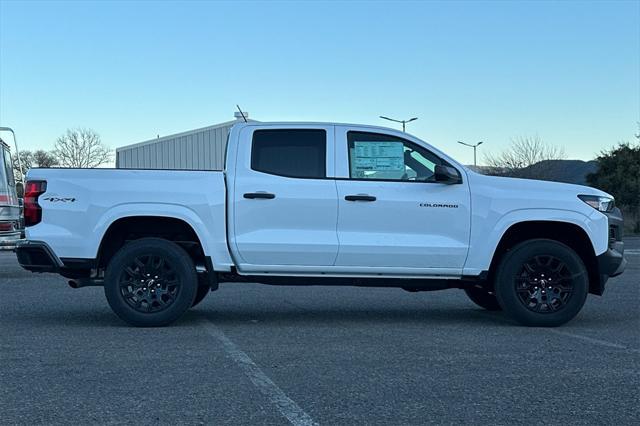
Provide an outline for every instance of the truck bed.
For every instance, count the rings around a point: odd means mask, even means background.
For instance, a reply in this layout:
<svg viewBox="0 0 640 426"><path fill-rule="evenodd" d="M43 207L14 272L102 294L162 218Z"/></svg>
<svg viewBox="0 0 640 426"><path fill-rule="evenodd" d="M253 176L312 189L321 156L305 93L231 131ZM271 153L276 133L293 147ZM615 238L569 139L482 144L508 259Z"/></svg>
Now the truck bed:
<svg viewBox="0 0 640 426"><path fill-rule="evenodd" d="M27 239L49 241L52 249L60 258L71 258L92 259L96 257L101 239L114 219L137 215L173 217L183 220L190 224L201 238L205 251L214 256L221 250L227 255L226 240L225 186L223 171L181 171L114 169L72 169L53 168L29 170L28 180L47 180L47 191L38 198L43 211L42 222L26 229Z"/></svg>

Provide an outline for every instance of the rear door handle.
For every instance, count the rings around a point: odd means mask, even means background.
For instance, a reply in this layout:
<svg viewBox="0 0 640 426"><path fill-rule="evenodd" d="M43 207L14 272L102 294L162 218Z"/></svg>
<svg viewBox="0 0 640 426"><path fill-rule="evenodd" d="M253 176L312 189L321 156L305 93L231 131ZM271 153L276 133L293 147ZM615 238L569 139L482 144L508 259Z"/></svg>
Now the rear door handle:
<svg viewBox="0 0 640 426"><path fill-rule="evenodd" d="M345 201L364 201L371 202L376 201L377 198L375 196L365 195L349 195L345 196Z"/></svg>
<svg viewBox="0 0 640 426"><path fill-rule="evenodd" d="M275 194L264 192L255 192L251 193L246 193L242 196L247 199L273 199L275 198Z"/></svg>

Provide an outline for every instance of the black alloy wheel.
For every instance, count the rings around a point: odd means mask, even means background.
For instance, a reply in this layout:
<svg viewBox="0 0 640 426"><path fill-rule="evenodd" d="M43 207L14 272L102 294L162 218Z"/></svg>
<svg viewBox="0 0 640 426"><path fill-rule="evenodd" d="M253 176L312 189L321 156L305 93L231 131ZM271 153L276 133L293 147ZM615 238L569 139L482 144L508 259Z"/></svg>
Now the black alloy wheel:
<svg viewBox="0 0 640 426"><path fill-rule="evenodd" d="M158 238L144 238L127 243L115 254L106 268L104 289L107 300L113 311L124 321L133 326L148 327L164 326L172 323L181 317L194 303L198 287L198 279L193 261L187 252L174 242Z"/></svg>
<svg viewBox="0 0 640 426"><path fill-rule="evenodd" d="M159 312L171 306L180 292L181 282L170 262L160 255L149 255L134 257L122 271L119 280L121 294L127 304L138 312L147 313Z"/></svg>
<svg viewBox="0 0 640 426"><path fill-rule="evenodd" d="M560 242L547 239L535 239L522 242L511 249L502 257L496 271L495 292L498 302L507 315L524 325L533 326L552 327L562 325L575 317L584 305L589 289L589 274L581 257L571 248Z"/></svg>
<svg viewBox="0 0 640 426"><path fill-rule="evenodd" d="M514 282L519 299L523 305L533 312L542 313L549 313L557 311L567 305L573 293L573 276L565 262L552 255L537 255L524 262Z"/></svg>

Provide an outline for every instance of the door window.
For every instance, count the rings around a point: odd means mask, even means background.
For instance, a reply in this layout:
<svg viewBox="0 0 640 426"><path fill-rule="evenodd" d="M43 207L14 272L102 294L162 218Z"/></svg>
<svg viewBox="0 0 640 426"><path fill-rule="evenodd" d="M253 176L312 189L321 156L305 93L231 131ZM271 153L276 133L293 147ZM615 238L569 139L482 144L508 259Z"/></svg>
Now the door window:
<svg viewBox="0 0 640 426"><path fill-rule="evenodd" d="M251 168L256 171L281 176L297 178L326 178L326 131L321 129L266 129L253 132L251 163Z"/></svg>
<svg viewBox="0 0 640 426"><path fill-rule="evenodd" d="M348 143L350 175L352 179L386 180L399 181L434 181L435 166L444 163L441 159L422 147L403 139L388 135L375 133L350 131L347 135Z"/></svg>

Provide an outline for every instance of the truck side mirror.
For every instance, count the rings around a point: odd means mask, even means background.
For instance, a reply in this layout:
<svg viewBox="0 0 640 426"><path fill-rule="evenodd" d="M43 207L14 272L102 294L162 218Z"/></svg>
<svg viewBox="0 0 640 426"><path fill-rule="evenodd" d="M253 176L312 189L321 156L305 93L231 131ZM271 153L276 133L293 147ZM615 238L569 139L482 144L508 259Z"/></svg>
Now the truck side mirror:
<svg viewBox="0 0 640 426"><path fill-rule="evenodd" d="M436 165L434 171L435 181L447 184L458 184L462 182L459 172L454 168L449 166L443 165Z"/></svg>

